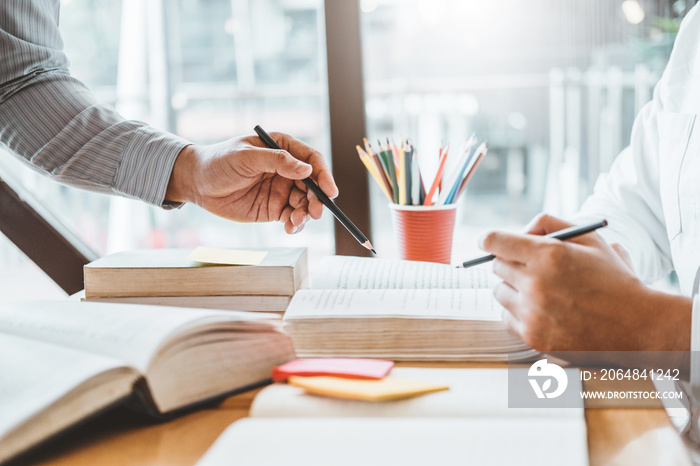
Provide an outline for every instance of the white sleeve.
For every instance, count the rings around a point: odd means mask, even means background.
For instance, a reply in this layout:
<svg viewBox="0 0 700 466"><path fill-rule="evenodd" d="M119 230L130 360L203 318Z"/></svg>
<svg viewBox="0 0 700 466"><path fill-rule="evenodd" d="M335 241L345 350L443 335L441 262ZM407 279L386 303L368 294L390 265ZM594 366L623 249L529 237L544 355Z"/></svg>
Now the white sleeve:
<svg viewBox="0 0 700 466"><path fill-rule="evenodd" d="M615 161L609 173L601 175L596 184L594 192L585 202L579 212L572 220L578 223L605 218L609 223L608 227L598 231L610 242L620 243L629 251L637 274L645 281L653 281L668 273L672 269L670 246L666 230L660 196L658 168L658 141L657 114L659 110L658 85L654 100L645 106L635 120L629 147L622 151Z"/></svg>
<svg viewBox="0 0 700 466"><path fill-rule="evenodd" d="M690 420L687 427L684 431L695 444L700 444L700 337L700 297L697 293L698 278L700 278L700 269L697 277L696 275L695 291L693 301L691 332L690 374L690 379L689 383L681 382L680 385L687 396L686 405L690 415Z"/></svg>

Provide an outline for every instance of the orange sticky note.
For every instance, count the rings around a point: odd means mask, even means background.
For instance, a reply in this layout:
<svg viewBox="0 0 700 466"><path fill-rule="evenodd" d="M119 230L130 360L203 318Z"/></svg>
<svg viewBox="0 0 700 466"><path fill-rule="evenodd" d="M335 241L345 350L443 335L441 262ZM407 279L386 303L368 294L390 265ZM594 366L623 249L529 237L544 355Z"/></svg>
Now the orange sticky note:
<svg viewBox="0 0 700 466"><path fill-rule="evenodd" d="M274 382L282 382L287 380L289 376L335 376L348 378L371 379L380 379L386 376L395 364L391 361L370 359L342 358L316 358L312 359L299 359L291 361L273 369L272 377Z"/></svg>
<svg viewBox="0 0 700 466"><path fill-rule="evenodd" d="M448 386L426 382L406 380L389 377L379 380L353 379L334 377L310 377L290 376L288 381L290 385L302 388L308 393L316 395L347 399L377 402L413 397L439 391L448 390Z"/></svg>

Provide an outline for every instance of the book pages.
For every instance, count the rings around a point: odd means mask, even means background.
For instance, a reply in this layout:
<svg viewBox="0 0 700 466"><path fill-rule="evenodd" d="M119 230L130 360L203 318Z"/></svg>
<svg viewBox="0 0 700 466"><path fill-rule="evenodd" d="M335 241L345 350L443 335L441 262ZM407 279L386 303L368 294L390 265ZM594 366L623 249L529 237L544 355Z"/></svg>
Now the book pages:
<svg viewBox="0 0 700 466"><path fill-rule="evenodd" d="M78 304L70 301L29 301L7 304L0 309L0 332L34 339L121 359L143 372L147 370L148 364L157 349L171 336L190 327L208 322L221 322L239 319L243 321L264 320L266 315L231 311L194 310L194 309L83 302Z"/></svg>
<svg viewBox="0 0 700 466"><path fill-rule="evenodd" d="M317 289L415 289L438 288L457 288L461 289L476 288L490 288L498 282L498 278L487 270L477 268L461 269L448 265L434 263L366 258L342 256L330 256L325 258L318 264L312 276L312 288Z"/></svg>
<svg viewBox="0 0 700 466"><path fill-rule="evenodd" d="M129 393L138 373L134 370L124 367L123 363L114 359L7 334L0 334L0 415L0 462L51 434L56 432L97 410L114 402ZM79 400L74 396L71 401L69 394L81 389L86 394L85 382L101 377L103 384L100 396L88 396ZM45 410L58 402L59 406L53 406L52 416L40 417ZM99 390L94 385L92 390Z"/></svg>
<svg viewBox="0 0 700 466"><path fill-rule="evenodd" d="M375 318L406 317L431 320L441 318L465 320L502 321L501 313L503 309L493 297L491 290L485 289L404 289L365 290L349 289L347 290L299 290L292 300L285 315L285 320L290 322L301 319L344 317L353 318Z"/></svg>

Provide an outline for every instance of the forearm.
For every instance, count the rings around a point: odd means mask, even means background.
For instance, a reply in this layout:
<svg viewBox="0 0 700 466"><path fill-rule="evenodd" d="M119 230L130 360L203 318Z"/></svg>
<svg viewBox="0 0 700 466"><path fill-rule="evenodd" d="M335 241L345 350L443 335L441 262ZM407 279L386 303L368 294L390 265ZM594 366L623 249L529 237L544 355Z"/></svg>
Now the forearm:
<svg viewBox="0 0 700 466"><path fill-rule="evenodd" d="M671 351L686 352L691 350L691 325L693 302L691 298L676 294L665 293L657 290L650 289L636 301L640 308L631 310L630 314L638 318L635 334L632 338L633 349L643 351Z"/></svg>
<svg viewBox="0 0 700 466"><path fill-rule="evenodd" d="M141 199L153 205L162 205L171 170L177 155L188 143L180 138L158 131L139 122L125 120L109 107L99 104L84 86L69 76L58 74L48 74L37 77L27 86L0 104L0 141L33 167L59 182L80 188Z"/></svg>
<svg viewBox="0 0 700 466"><path fill-rule="evenodd" d="M90 91L81 83L69 75L57 24L58 3L40 2L32 0L17 0L0 6L0 142L31 166L58 181L76 187L141 199L151 204L159 205L163 203L170 174L177 155L188 142L167 133L156 130L140 122L126 120L110 107L98 103Z"/></svg>

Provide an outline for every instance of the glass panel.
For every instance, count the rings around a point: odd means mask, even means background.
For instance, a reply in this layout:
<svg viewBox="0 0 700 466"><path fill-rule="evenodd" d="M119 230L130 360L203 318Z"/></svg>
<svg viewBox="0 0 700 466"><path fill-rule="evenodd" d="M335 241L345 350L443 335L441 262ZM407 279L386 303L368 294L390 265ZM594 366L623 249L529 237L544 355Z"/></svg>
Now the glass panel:
<svg viewBox="0 0 700 466"><path fill-rule="evenodd" d="M253 134L253 126L260 124L268 130L289 132L327 154L330 146L328 128L322 2L318 0L189 0L143 2L139 0L61 0L60 26L73 75L87 84L103 102L114 106L126 117L145 121L157 127L170 130L196 143L211 143L246 134ZM301 234L286 236L282 224L239 224L221 219L190 205L176 211L163 211L138 202L89 193L61 186L40 176L16 160L3 154L0 163L32 189L33 193L100 254L123 249L162 247L191 247L201 244L220 247L309 246L312 261L333 251L332 217L327 215L320 221L310 223ZM9 246L0 243L0 258Z"/></svg>
<svg viewBox="0 0 700 466"><path fill-rule="evenodd" d="M66 293L37 266L8 240L5 236L0 233L0 304L14 301L30 299L58 299L66 297Z"/></svg>
<svg viewBox="0 0 700 466"><path fill-rule="evenodd" d="M461 200L453 261L479 253L474 242L479 232L492 227L519 228L541 210L564 216L574 212L589 192L598 174L608 168L615 155L627 144L634 115L646 101L667 60L679 19L693 2L628 0L624 1L596 0L584 2L577 0L361 0L367 122L369 139L410 137L424 160L437 161L439 145L450 143L454 155L473 131L490 145L488 153ZM396 256L385 198L372 182L373 243L382 254Z"/></svg>

